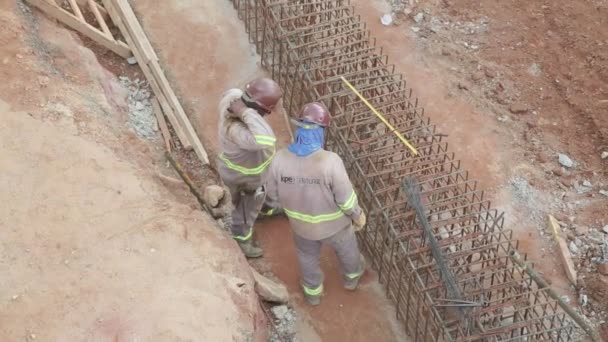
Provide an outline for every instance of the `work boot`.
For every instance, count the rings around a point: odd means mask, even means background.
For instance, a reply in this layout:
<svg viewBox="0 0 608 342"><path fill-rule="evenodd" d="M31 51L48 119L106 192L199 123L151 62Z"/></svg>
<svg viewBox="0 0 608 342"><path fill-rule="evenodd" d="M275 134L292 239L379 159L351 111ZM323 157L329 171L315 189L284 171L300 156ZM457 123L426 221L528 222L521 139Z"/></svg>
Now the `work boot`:
<svg viewBox="0 0 608 342"><path fill-rule="evenodd" d="M313 306L318 306L320 303L321 299L321 295L317 295L313 296L314 295L309 295L305 293L304 296L305 299L307 303Z"/></svg>
<svg viewBox="0 0 608 342"><path fill-rule="evenodd" d="M344 284L344 288L347 290L352 291L356 290L359 284L359 282L364 273L365 269L366 266L364 257L360 253L360 271L355 274L346 275L344 278L345 280Z"/></svg>
<svg viewBox="0 0 608 342"><path fill-rule="evenodd" d="M307 293L306 289L304 289L304 297L307 303L313 306L317 306L320 304L322 295L323 295L323 291L322 284L319 293L311 294L312 293Z"/></svg>
<svg viewBox="0 0 608 342"><path fill-rule="evenodd" d="M239 240L238 244L247 258L258 258L262 256L263 255L263 251L260 247L254 246L251 240L250 240L242 242L240 241Z"/></svg>

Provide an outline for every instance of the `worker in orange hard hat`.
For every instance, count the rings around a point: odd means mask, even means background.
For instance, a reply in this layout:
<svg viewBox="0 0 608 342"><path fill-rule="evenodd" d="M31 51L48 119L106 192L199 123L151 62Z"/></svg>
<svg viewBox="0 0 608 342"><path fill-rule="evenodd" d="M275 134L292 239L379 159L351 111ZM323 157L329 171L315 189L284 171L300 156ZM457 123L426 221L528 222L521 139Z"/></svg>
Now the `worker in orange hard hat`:
<svg viewBox="0 0 608 342"><path fill-rule="evenodd" d="M313 305L318 305L323 291L323 274L320 267L320 251L323 243L329 244L335 250L341 265L345 289L355 290L365 269L364 260L358 248L355 232L361 230L366 223L366 217L359 205L356 195L342 160L337 154L323 149L325 129L330 125L330 113L323 103L315 102L303 106L294 122L298 127L295 133L295 140L288 148L277 152L270 169L268 180L268 204L272 207L281 207L288 218L294 234L294 239L301 272L301 283L306 300Z"/></svg>
<svg viewBox="0 0 608 342"><path fill-rule="evenodd" d="M258 78L248 83L244 90L236 89L230 89L224 94L219 106L220 119L219 124L219 139L222 152L219 156L218 169L221 178L231 193L233 207L232 213L225 218L225 223L248 259L262 256L262 249L254 245L252 240L253 230L253 225L262 206L265 198L264 187L266 171L275 153L276 138L272 129L264 118L276 109L283 94L282 90L276 82L267 78Z"/></svg>

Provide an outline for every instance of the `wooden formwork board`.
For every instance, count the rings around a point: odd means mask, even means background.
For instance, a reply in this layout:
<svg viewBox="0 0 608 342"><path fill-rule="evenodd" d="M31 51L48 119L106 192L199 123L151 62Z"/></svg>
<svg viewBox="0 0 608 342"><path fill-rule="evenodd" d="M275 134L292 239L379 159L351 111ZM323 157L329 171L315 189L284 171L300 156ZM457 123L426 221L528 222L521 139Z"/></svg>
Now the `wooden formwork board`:
<svg viewBox="0 0 608 342"><path fill-rule="evenodd" d="M155 95L155 112L167 149L171 151L170 134L164 120L164 115L168 118L182 147L187 150L193 149L204 165L209 163L208 155L163 71L159 63L158 57L146 36L131 7L126 0L103 0L103 5L93 0L86 0L80 1L86 5L97 23L97 26L88 21L80 7L77 0L67 0L66 5L67 9L60 6L53 0L25 0L51 17L78 31L103 46L124 58L135 57L139 65ZM115 39L108 24L108 20L112 21L120 31L126 42Z"/></svg>
<svg viewBox="0 0 608 342"><path fill-rule="evenodd" d="M184 148L194 150L198 157L204 165L209 164L208 155L197 134L190 122L175 93L171 87L161 67L157 56L134 13L129 3L125 0L103 0L103 4L113 21L118 26L126 40L132 48L133 53L157 98L164 113L168 118Z"/></svg>
<svg viewBox="0 0 608 342"><path fill-rule="evenodd" d="M27 2L36 7L51 17L63 23L69 27L81 33L94 41L119 55L124 58L129 58L131 55L131 50L126 43L114 38L108 27L103 14L105 11L101 9L99 5L93 2L91 9L100 27L99 29L91 23L87 22L80 8L75 0L69 0L71 12L61 7L54 0L26 0Z"/></svg>

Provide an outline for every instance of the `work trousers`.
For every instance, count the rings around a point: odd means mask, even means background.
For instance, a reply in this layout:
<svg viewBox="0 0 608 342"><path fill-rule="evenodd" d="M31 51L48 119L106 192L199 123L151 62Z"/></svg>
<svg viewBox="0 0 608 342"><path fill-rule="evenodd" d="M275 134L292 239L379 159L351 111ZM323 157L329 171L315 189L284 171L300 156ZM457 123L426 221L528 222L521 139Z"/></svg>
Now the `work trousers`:
<svg viewBox="0 0 608 342"><path fill-rule="evenodd" d="M263 190L252 190L248 189L244 190L242 186L236 184L224 183L230 192L232 201L231 216L232 217L225 221L230 221L232 222L227 222L233 236L237 241L244 242L250 240L253 234L253 226L264 202L264 195Z"/></svg>
<svg viewBox="0 0 608 342"><path fill-rule="evenodd" d="M320 266L320 258L321 248L323 244L328 244L333 248L339 260L344 279L345 281L359 277L364 272L364 266L361 257L355 233L351 225L333 235L325 239L319 240L309 240L299 236L294 233L294 239L302 280L302 284L305 294L313 296L322 294L323 289L322 285L324 276Z"/></svg>

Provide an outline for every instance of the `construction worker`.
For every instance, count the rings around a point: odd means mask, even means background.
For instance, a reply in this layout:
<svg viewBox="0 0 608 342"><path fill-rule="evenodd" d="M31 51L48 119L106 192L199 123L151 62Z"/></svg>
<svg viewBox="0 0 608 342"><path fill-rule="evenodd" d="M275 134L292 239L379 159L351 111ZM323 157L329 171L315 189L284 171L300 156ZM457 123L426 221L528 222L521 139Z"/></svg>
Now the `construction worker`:
<svg viewBox="0 0 608 342"><path fill-rule="evenodd" d="M283 94L282 90L276 82L267 78L259 78L248 83L243 91L239 89L230 89L224 94L219 106L220 119L219 124L219 133L220 147L222 152L219 156L218 169L221 179L229 190L232 198L232 214L223 219L247 258L255 258L263 255L262 249L254 245L252 240L253 230L253 225L264 202L265 195L263 187L267 169L275 153L276 138L270 126L264 118L276 108Z"/></svg>
<svg viewBox="0 0 608 342"><path fill-rule="evenodd" d="M323 274L320 267L320 255L322 243L329 244L336 252L343 272L344 288L355 291L365 268L364 260L359 251L355 231L361 230L366 222L366 217L359 205L356 195L342 160L336 153L324 150L324 132L330 121L329 110L321 103L315 102L304 105L297 116L298 120L292 120L297 126L294 142L285 149L280 150L274 158L268 179L269 190L267 203L272 207L280 207L289 219L291 225L301 273L301 283L305 298L311 305L319 305L323 291Z"/></svg>

